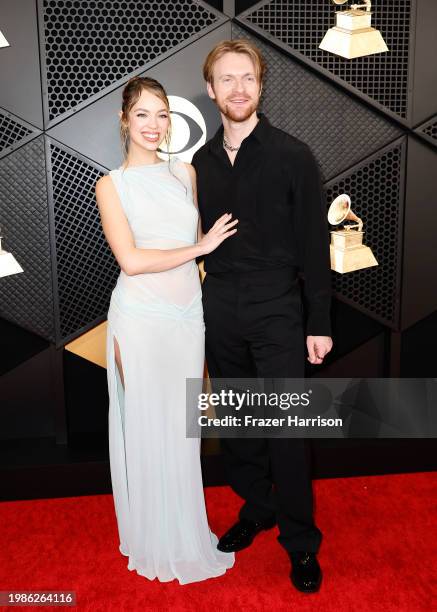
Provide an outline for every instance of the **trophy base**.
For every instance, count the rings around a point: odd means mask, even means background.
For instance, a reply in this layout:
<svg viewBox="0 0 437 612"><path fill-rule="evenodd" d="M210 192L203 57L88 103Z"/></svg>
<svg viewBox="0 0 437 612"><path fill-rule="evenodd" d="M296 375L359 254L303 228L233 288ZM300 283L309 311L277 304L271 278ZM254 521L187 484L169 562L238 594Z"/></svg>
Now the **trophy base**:
<svg viewBox="0 0 437 612"><path fill-rule="evenodd" d="M341 274L358 270L370 267L377 266L378 264L370 248L364 245L350 248L345 250L336 248L330 245L330 249L331 269Z"/></svg>
<svg viewBox="0 0 437 612"><path fill-rule="evenodd" d="M4 251L0 251L0 278L3 277L23 272L23 270L11 253Z"/></svg>
<svg viewBox="0 0 437 612"><path fill-rule="evenodd" d="M321 49L335 54L345 58L350 59L388 51L388 49L379 31L371 27L358 30L347 30L337 26L329 29L325 35L319 47Z"/></svg>

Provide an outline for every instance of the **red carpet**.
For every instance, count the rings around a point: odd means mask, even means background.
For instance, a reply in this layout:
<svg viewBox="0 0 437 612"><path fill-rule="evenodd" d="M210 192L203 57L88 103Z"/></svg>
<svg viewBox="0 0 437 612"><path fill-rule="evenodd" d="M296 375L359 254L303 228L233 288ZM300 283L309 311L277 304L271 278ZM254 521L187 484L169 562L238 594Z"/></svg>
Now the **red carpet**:
<svg viewBox="0 0 437 612"><path fill-rule="evenodd" d="M149 581L126 569L126 559L119 552L112 496L100 496L1 503L0 590L76 590L79 610L100 611L207 611L303 611L400 612L431 611L436 601L437 473L415 474L315 481L317 523L325 535L319 556L324 572L324 580L321 591L314 595L305 595L296 591L289 582L289 559L276 540L276 529L260 534L250 548L238 553L235 566L223 577L181 587L175 582L163 584ZM208 488L206 494L211 528L220 535L235 519L240 502L228 488ZM42 608L17 608L25 610Z"/></svg>

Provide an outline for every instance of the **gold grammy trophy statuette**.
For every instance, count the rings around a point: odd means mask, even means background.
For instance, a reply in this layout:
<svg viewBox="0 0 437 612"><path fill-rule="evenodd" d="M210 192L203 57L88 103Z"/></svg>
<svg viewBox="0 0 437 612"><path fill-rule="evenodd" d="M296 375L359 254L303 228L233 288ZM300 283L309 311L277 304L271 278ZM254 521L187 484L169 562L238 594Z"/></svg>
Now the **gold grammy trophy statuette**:
<svg viewBox="0 0 437 612"><path fill-rule="evenodd" d="M331 231L331 241L330 248L331 268L337 272L344 273L378 265L378 264L371 250L368 246L363 245L363 222L351 211L351 202L350 197L346 194L340 194L332 203L328 212L328 220L331 225L338 225L345 221L355 221L356 224L344 226L342 229Z"/></svg>
<svg viewBox="0 0 437 612"><path fill-rule="evenodd" d="M336 25L328 30L319 46L320 49L330 52L345 58L350 59L388 51L388 48L379 30L371 27L371 0L362 0L364 4L352 4L350 10L344 10L336 11ZM335 5L344 5L348 0L331 0Z"/></svg>

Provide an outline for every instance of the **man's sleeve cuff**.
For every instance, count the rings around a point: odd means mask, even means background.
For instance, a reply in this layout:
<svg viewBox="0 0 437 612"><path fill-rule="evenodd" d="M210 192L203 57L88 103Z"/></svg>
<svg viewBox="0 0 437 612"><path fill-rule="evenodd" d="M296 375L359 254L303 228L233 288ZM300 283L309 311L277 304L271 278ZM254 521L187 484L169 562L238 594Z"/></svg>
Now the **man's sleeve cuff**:
<svg viewBox="0 0 437 612"><path fill-rule="evenodd" d="M331 326L331 322L330 318L329 313L324 314L318 313L310 313L308 319L306 329L306 335L319 336L332 336Z"/></svg>

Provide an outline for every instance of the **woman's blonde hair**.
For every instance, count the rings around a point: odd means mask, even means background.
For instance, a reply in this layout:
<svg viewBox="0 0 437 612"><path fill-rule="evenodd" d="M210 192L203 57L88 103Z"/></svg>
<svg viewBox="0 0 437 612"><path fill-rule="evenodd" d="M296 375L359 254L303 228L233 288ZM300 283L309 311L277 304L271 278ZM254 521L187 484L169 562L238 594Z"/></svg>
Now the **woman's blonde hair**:
<svg viewBox="0 0 437 612"><path fill-rule="evenodd" d="M246 54L250 58L253 63L255 70L255 74L260 85L262 85L266 69L266 64L259 49L247 39L237 39L233 40L226 40L219 43L210 51L204 63L203 70L203 75L206 82L213 84L213 68L215 63L224 55L228 52Z"/></svg>
<svg viewBox="0 0 437 612"><path fill-rule="evenodd" d="M126 160L129 149L129 133L128 116L129 112L139 99L143 90L146 90L159 98L167 108L169 120L169 125L164 140L166 147L166 152L168 155L168 166L171 173L183 186L187 194L187 188L183 180L172 171L170 164L171 154L170 150L171 134L171 118L169 101L164 87L157 80L147 77L141 77L137 76L129 80L125 86L122 93L122 113L120 119L120 134L122 142L123 152Z"/></svg>
<svg viewBox="0 0 437 612"><path fill-rule="evenodd" d="M129 80L125 86L122 93L122 112L120 120L120 134L124 157L126 158L128 154L129 144L129 133L128 118L129 112L139 99L143 90L146 90L158 97L163 102L167 109L169 118L169 126L164 139L168 153L171 136L171 118L169 101L164 87L157 80L147 77L141 77L137 76Z"/></svg>

